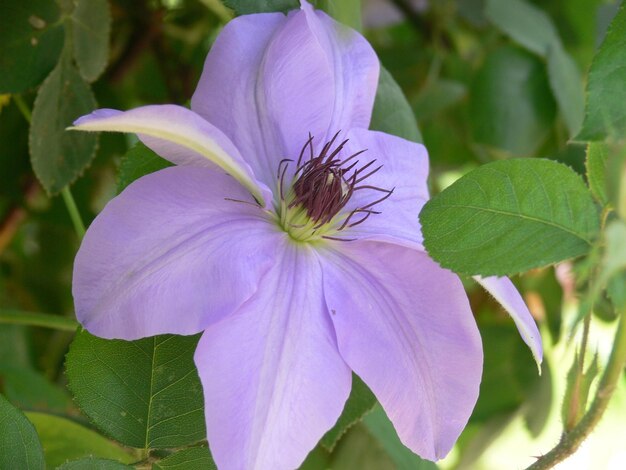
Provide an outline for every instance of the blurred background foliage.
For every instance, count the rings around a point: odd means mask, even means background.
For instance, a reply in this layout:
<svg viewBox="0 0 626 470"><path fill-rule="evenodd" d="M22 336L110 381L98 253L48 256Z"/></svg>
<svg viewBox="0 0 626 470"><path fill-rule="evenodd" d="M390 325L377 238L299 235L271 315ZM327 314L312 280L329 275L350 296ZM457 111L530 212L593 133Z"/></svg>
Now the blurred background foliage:
<svg viewBox="0 0 626 470"><path fill-rule="evenodd" d="M63 130L75 118L95 107L126 109L154 103L188 103L200 75L206 54L223 25L235 14L266 8L291 8L291 0L258 2L207 0L102 0L96 1L0 0L0 313L42 312L73 319L71 289L72 261L80 242L66 204L68 183L83 221L88 224L116 192L124 156L136 139L119 134L81 135L68 142ZM362 19L352 14L359 1L317 2L348 23L359 26L405 94L430 155L432 193L438 193L463 174L488 161L518 157L543 157L562 161L584 175L585 146L569 142L581 126L585 74L619 4L601 0L389 0L362 0ZM470 423L450 457L438 465L442 468L519 468L557 441L561 425L560 410L566 372L575 357L568 327L576 313L575 284L571 264L529 272L516 280L541 327L547 351L541 377L512 322L494 301L467 279L467 287L485 347L485 365L480 397ZM129 464L147 455L124 448L103 436L78 409L67 390L64 360L74 335L73 331L26 326L0 322L0 392L36 425L49 469L89 454ZM369 469L432 469L438 466L411 455L400 443L381 409L376 407L362 421L348 429L334 446L319 445L302 468ZM608 417L582 452L562 468L625 468L623 421L626 416L626 396L623 382ZM615 316L600 305L595 311L592 344L602 358L611 339L604 332ZM143 462L141 469L169 454L165 451ZM130 166L131 180L147 170ZM170 468L164 459L153 468ZM96 468L93 460L79 468Z"/></svg>

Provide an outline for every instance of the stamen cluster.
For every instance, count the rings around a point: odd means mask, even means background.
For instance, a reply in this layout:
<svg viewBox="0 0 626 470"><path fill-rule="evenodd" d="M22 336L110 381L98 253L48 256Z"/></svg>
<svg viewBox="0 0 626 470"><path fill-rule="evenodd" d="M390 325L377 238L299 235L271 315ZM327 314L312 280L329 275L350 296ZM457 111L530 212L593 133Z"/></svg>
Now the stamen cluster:
<svg viewBox="0 0 626 470"><path fill-rule="evenodd" d="M293 238L303 241L318 238L327 238L345 241L350 240L331 236L347 227L352 227L362 223L371 215L380 213L371 208L391 196L393 189L389 190L370 185L361 185L362 182L379 171L383 165L374 167L375 159L361 166L357 157L365 153L366 149L357 152L342 160L340 154L349 140L345 139L333 149L339 135L339 131L322 148L320 152L316 155L311 134L303 147L298 158L290 190L284 195L285 176L292 159L285 159L280 162L277 175L281 202L280 215L281 225ZM372 202L344 214L340 213L357 190L369 189L385 194Z"/></svg>

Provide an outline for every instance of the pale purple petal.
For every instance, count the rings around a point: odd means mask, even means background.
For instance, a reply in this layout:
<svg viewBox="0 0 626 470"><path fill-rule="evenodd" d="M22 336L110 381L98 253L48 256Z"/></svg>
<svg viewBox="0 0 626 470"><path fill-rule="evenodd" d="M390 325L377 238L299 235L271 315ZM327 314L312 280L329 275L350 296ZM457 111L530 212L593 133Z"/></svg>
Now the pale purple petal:
<svg viewBox="0 0 626 470"><path fill-rule="evenodd" d="M307 17L308 26L324 49L327 59L330 63L334 78L335 100L332 120L328 130L330 134L343 130L354 128L369 128L378 82L380 65L377 57L371 46L366 39L354 30L336 21L321 10L315 10L308 2L301 0L302 9Z"/></svg>
<svg viewBox="0 0 626 470"><path fill-rule="evenodd" d="M311 133L319 144L329 136L342 129L368 126L377 85L379 66L377 57L365 39L357 33L337 23L322 12L315 12L305 3L303 11L291 12L287 18L281 14L262 14L242 16L230 22L217 39L208 56L200 82L192 100L192 108L226 133L237 146L260 178L271 187L275 183L279 160L285 158L296 158Z"/></svg>
<svg viewBox="0 0 626 470"><path fill-rule="evenodd" d="M485 278L476 275L474 279L500 303L511 317L515 323L522 338L530 349L540 371L543 354L541 336L536 324L522 297L509 278L493 276Z"/></svg>
<svg viewBox="0 0 626 470"><path fill-rule="evenodd" d="M337 420L349 394L351 385L351 372L338 353L334 331L324 304L322 289L322 276L318 260L309 246L294 244L285 237L279 261L264 278L262 289L237 312L206 330L198 346L195 359L204 388L208 439L212 454L219 469L277 470L297 468L323 435Z"/></svg>
<svg viewBox="0 0 626 470"><path fill-rule="evenodd" d="M93 334L107 338L133 339L165 333L194 334L240 307L258 288L260 279L273 263L279 234L245 189L223 171L208 168L180 166L168 168L140 178L110 202L90 226L78 252L74 265L73 290L77 319ZM224 198L243 200L251 203L229 201Z"/></svg>
<svg viewBox="0 0 626 470"><path fill-rule="evenodd" d="M242 157L236 147L225 134L194 112L184 107L173 105L150 105L124 112L110 109L98 110L75 121L74 129L86 131L107 131L136 133L143 142L162 157L178 165L208 167L218 166L230 174L242 184L259 200L267 203L271 203L271 191L262 183L258 182L251 168Z"/></svg>
<svg viewBox="0 0 626 470"><path fill-rule="evenodd" d="M368 170L381 166L380 170L357 186L372 186L386 190L394 190L389 198L372 208L382 214L373 214L363 223L341 232L341 236L349 238L372 239L392 242L420 249L423 241L418 216L421 209L429 197L427 184L428 168L428 155L424 146L401 138L380 132L357 129L352 129L345 137L349 140L341 155L348 156L359 151L367 149L359 158L360 165L376 160ZM363 207L385 195L384 192L366 188L356 190L345 209L346 213L358 208ZM355 214L351 221L358 221L364 214Z"/></svg>
<svg viewBox="0 0 626 470"><path fill-rule="evenodd" d="M365 382L376 396L394 425L402 442L420 456L432 460L443 458L450 450L466 424L478 397L483 358L480 337L461 282L455 274L441 268L424 253L397 245L370 241L336 242L320 255L323 265L325 298L335 329L340 352L345 361Z"/></svg>

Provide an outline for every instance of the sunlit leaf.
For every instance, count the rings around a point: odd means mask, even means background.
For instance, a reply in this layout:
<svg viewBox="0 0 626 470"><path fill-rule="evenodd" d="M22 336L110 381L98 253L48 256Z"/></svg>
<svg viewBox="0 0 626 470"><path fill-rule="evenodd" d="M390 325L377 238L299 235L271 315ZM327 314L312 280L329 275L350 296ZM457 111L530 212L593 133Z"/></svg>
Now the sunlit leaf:
<svg viewBox="0 0 626 470"><path fill-rule="evenodd" d="M56 470L133 470L136 468L112 460L89 457L83 459L75 460L65 463L57 468Z"/></svg>
<svg viewBox="0 0 626 470"><path fill-rule="evenodd" d="M50 414L30 412L26 414L37 430L44 450L45 460L48 468L55 468L67 461L89 456L118 460L124 463L129 463L136 460L136 455L130 453L114 442L109 440L95 432L68 419Z"/></svg>

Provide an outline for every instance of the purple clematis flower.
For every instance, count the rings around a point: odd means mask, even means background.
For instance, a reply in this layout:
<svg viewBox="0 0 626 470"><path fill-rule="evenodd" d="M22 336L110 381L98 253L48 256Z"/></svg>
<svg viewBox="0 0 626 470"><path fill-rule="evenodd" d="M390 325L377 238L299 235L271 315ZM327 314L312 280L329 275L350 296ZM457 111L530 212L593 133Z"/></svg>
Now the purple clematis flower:
<svg viewBox="0 0 626 470"><path fill-rule="evenodd" d="M428 162L424 146L368 129L379 74L379 61L365 38L303 2L300 11L242 16L228 23L212 47L190 109L172 105L148 106L124 112L102 109L75 121L79 130L133 132L155 152L177 165L140 178L107 205L87 232L75 261L73 291L78 319L93 334L107 338L135 339L165 333L188 335L204 331L194 357L204 389L208 442L219 469L288 469L298 467L325 432L335 424L350 393L352 370L366 382L390 417L403 443L421 456L435 461L447 454L467 422L478 395L482 366L481 340L459 277L435 264L424 251L417 214L429 196L426 185ZM542 353L539 333L522 299L507 278L478 279L510 313L539 363Z"/></svg>

